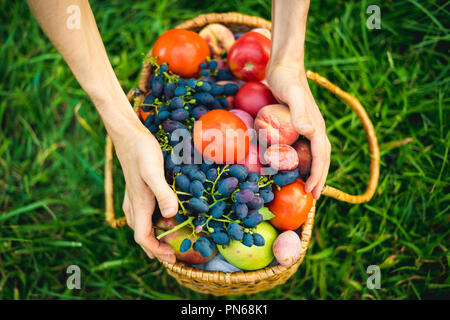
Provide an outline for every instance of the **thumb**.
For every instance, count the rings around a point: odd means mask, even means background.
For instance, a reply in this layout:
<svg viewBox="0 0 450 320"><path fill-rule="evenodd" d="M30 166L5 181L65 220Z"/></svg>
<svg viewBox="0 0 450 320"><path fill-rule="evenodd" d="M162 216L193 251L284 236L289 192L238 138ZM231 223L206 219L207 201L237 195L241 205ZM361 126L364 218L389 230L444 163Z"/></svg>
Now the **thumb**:
<svg viewBox="0 0 450 320"><path fill-rule="evenodd" d="M298 86L293 86L288 89L288 93L286 98L291 114L291 120L295 130L302 135L307 137L313 135L315 129L310 119L310 115L307 111L307 104L308 104L306 92L302 88Z"/></svg>
<svg viewBox="0 0 450 320"><path fill-rule="evenodd" d="M178 211L178 201L177 197L166 181L164 175L160 174L155 174L144 180L153 192L158 203L159 208L163 217L168 218L175 216Z"/></svg>

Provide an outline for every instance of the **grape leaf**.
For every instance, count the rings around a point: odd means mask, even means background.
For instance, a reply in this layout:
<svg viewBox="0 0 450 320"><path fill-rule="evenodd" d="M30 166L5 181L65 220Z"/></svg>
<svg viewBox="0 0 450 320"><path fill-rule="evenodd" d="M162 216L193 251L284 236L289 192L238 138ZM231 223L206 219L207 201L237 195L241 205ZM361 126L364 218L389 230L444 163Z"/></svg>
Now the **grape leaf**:
<svg viewBox="0 0 450 320"><path fill-rule="evenodd" d="M269 220L275 217L275 216L268 208L263 206L258 210L261 215L263 216L263 220Z"/></svg>

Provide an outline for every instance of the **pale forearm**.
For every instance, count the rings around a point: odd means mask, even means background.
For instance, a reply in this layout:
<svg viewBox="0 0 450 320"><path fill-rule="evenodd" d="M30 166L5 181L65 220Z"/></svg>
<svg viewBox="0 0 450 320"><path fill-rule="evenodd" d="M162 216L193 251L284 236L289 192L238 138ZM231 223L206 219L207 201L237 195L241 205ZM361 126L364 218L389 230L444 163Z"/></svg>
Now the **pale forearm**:
<svg viewBox="0 0 450 320"><path fill-rule="evenodd" d="M101 116L110 135L118 138L140 125L139 120L133 111L115 75L107 55L89 4L87 0L27 0L30 8L43 30L61 54L82 87L91 98ZM79 27L71 27L67 22L71 14L67 12L67 8L74 5L80 7L80 22Z"/></svg>
<svg viewBox="0 0 450 320"><path fill-rule="evenodd" d="M310 0L273 0L272 7L272 29L271 56L269 66L273 67L277 65L284 65L296 68L304 69L304 50L306 23Z"/></svg>

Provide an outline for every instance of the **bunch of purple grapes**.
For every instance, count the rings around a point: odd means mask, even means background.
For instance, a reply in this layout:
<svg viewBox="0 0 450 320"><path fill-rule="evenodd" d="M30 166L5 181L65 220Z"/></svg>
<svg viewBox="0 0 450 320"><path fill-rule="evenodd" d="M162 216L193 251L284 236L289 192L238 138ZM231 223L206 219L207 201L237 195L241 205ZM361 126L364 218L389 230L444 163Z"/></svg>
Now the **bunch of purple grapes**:
<svg viewBox="0 0 450 320"><path fill-rule="evenodd" d="M193 122L209 111L215 109L225 109L229 106L226 97L236 94L239 88L236 84L230 83L223 85L215 83L218 81L230 79L232 76L228 70L217 70L218 63L214 60L207 62L206 61L201 64L201 76L197 79L193 78L185 79L177 75L170 72L167 64L158 65L155 60L150 59L153 69L153 73L148 82L147 87L150 93L146 95L142 104L142 108L144 112L153 112L153 114L148 115L144 123L152 134L159 138L164 146L172 141L170 134L177 129L184 129L192 131Z"/></svg>

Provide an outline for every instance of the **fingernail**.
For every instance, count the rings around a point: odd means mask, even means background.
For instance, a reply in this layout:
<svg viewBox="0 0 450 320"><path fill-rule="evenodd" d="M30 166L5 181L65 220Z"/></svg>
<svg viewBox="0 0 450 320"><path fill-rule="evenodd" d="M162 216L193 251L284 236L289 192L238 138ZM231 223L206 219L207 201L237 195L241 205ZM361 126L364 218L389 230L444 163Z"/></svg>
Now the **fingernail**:
<svg viewBox="0 0 450 320"><path fill-rule="evenodd" d="M161 214L165 217L166 217L173 214L175 212L176 208L172 207L168 207L170 208L164 208L161 212Z"/></svg>

